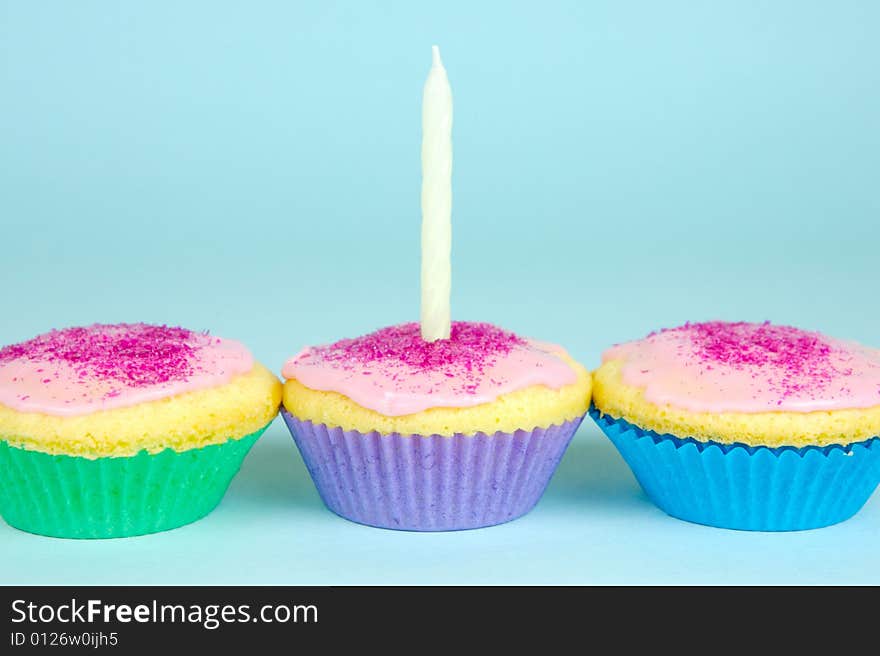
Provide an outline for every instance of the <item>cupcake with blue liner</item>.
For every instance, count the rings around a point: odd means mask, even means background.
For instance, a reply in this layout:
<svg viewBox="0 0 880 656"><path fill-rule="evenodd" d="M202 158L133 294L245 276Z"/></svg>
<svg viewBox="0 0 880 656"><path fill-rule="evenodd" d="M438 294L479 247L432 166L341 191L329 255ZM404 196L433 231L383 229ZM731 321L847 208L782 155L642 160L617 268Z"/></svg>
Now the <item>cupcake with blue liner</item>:
<svg viewBox="0 0 880 656"><path fill-rule="evenodd" d="M377 527L419 531L461 530L498 524L524 515L537 503L588 408L591 383L589 373L558 346L530 340L486 323L452 322L449 339L424 341L417 323L392 326L361 337L305 349L285 363L282 412L323 501L334 513L356 522Z"/></svg>
<svg viewBox="0 0 880 656"><path fill-rule="evenodd" d="M229 484L253 444L278 412L282 384L265 367L254 361L247 347L237 342L182 328L141 324L98 324L52 331L24 342L0 349L0 514L9 524L24 531L56 537L81 538L125 537L171 529L203 517L220 502Z"/></svg>
<svg viewBox="0 0 880 656"><path fill-rule="evenodd" d="M791 327L760 323L713 321L658 331L643 339L618 345L604 352L602 365L595 371L591 415L616 446L650 499L669 515L693 522L732 529L775 531L811 529L838 523L854 515L865 504L880 480L880 350Z"/></svg>

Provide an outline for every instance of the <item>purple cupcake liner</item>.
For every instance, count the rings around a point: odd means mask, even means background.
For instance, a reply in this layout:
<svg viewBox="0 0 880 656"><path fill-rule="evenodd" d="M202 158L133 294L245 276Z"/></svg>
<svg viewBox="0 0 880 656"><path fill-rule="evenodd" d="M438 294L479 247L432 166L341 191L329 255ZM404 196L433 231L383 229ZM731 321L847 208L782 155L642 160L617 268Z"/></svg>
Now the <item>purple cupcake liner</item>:
<svg viewBox="0 0 880 656"><path fill-rule="evenodd" d="M338 515L355 522L381 528L417 531L449 531L485 527L513 520L529 512L541 497L583 417L542 429L451 436L366 433L299 420L282 408L282 415L290 430L325 506Z"/></svg>

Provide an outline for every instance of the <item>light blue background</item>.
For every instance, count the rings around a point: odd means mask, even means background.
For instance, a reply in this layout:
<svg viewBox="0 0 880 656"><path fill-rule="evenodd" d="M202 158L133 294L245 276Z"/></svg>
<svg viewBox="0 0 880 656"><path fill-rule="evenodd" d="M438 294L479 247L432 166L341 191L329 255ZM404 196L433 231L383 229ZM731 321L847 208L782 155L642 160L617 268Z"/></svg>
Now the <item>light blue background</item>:
<svg viewBox="0 0 880 656"><path fill-rule="evenodd" d="M0 299L0 344L22 340L53 327L124 320L174 323L244 340L273 370L305 344L334 340L418 316L420 102L432 43L440 44L455 94L453 311L455 318L489 320L525 334L562 343L580 360L594 367L604 346L687 320L718 318L787 322L880 346L878 283L880 132L880 3L865 2L150 2L0 2ZM34 537L0 525L0 583L642 583L879 582L880 504L876 495L859 516L841 526L798 534L750 534L699 527L668 518L648 502L615 451L588 419L538 508L524 519L501 527L453 534L409 534L366 528L339 519L324 509L280 420L256 446L220 507L202 522L169 533L127 540L80 542Z"/></svg>

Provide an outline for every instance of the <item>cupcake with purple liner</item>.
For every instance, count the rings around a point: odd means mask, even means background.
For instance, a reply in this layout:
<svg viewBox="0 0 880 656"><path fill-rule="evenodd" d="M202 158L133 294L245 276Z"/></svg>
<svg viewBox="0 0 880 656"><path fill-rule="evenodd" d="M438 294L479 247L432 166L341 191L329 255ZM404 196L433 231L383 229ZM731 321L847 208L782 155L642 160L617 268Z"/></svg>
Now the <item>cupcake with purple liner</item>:
<svg viewBox="0 0 880 656"><path fill-rule="evenodd" d="M530 340L485 323L450 321L451 253L452 91L436 45L423 94L421 322L388 327L361 337L305 349L284 365L283 414L324 503L334 512L353 521L384 528L425 531L470 529L502 523L523 515L536 504L588 408L591 383L590 374L559 347Z"/></svg>
<svg viewBox="0 0 880 656"><path fill-rule="evenodd" d="M486 323L453 322L449 339L424 341L417 323L389 327L361 337L305 349L285 364L282 412L324 503L336 514L356 522L386 528L421 531L460 530L499 524L524 515L537 503L588 408L591 383L589 373L560 347L527 339Z"/></svg>
<svg viewBox="0 0 880 656"><path fill-rule="evenodd" d="M726 528L774 531L810 529L841 522L860 510L880 481L880 350L790 327L769 324L713 321L659 331L640 340L618 345L603 353L603 363L594 374L592 416L617 447L649 497L668 514L689 521Z"/></svg>

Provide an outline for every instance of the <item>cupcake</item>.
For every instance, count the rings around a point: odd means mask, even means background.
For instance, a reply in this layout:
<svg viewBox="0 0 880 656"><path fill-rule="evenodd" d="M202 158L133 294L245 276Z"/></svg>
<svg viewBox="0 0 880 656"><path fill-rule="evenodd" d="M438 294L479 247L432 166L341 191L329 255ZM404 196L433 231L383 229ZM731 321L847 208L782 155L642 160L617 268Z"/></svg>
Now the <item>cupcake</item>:
<svg viewBox="0 0 880 656"><path fill-rule="evenodd" d="M181 328L141 324L96 325L52 331L25 342L0 349L0 514L9 524L24 531L56 537L101 538L132 536L175 528L203 517L218 504L250 448L276 415L281 395L281 383L240 343Z"/></svg>
<svg viewBox="0 0 880 656"><path fill-rule="evenodd" d="M425 341L416 322L388 327L361 337L304 349L283 366L284 386L282 412L324 503L333 512L352 521L383 528L422 531L469 529L503 523L527 513L538 501L588 408L591 383L589 373L560 347L527 339L486 323L452 322L449 339Z"/></svg>
<svg viewBox="0 0 880 656"><path fill-rule="evenodd" d="M603 364L595 371L592 416L619 450L648 496L666 513L691 522L733 529L776 531L810 529L838 523L852 516L865 504L880 480L880 350L790 327L761 323L714 322L688 324L654 333L643 339L618 345L603 353Z"/></svg>

